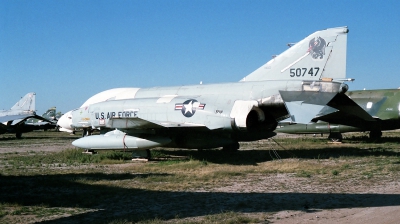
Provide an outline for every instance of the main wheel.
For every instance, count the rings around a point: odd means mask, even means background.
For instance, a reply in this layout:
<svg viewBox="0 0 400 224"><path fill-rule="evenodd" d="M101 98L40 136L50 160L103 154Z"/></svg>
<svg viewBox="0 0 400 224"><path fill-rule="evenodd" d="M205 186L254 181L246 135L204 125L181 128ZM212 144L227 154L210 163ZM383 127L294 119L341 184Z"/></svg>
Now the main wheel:
<svg viewBox="0 0 400 224"><path fill-rule="evenodd" d="M374 131L370 131L369 136L369 138L373 140L377 140L381 138L382 134L383 133L379 130L372 130Z"/></svg>
<svg viewBox="0 0 400 224"><path fill-rule="evenodd" d="M329 139L333 142L342 142L342 134L340 133L330 133L329 137L328 135L328 139Z"/></svg>

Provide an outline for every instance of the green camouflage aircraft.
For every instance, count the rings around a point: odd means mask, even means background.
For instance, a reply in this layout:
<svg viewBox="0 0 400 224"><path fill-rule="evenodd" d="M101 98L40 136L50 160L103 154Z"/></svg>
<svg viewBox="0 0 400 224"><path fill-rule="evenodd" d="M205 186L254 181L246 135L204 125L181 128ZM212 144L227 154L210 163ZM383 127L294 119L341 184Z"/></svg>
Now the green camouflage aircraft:
<svg viewBox="0 0 400 224"><path fill-rule="evenodd" d="M382 135L382 131L389 130L400 129L400 89L381 89L379 90L364 90L350 91L346 93L349 97L363 109L368 114L363 114L363 112L355 112L352 114L345 113L342 111L327 107L322 110L319 115L314 118L311 123L303 124L299 123L281 122L276 130L277 132L295 134L329 134L328 138L334 141L342 141L342 137L341 133L349 132L368 131L371 139L379 139ZM344 107L349 107L352 103L350 102L342 102Z"/></svg>

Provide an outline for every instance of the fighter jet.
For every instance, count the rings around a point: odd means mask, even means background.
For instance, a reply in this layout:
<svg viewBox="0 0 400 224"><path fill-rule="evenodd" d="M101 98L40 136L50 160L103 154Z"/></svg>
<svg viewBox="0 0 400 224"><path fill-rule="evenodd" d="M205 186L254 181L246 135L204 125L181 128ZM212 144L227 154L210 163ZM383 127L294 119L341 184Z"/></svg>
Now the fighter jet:
<svg viewBox="0 0 400 224"><path fill-rule="evenodd" d="M16 138L21 138L23 132L27 132L23 128L25 121L29 118L35 118L43 120L43 118L35 114L35 98L36 94L33 92L27 94L18 101L10 110L0 110L0 135L7 132L12 133L16 133Z"/></svg>
<svg viewBox="0 0 400 224"><path fill-rule="evenodd" d="M26 131L33 130L42 130L46 131L47 130L56 128L58 119L56 116L56 107L51 107L44 113L42 115L43 118L47 119L46 121L44 120L39 119L35 118L30 118L26 120L24 126L22 127L20 127L26 130Z"/></svg>
<svg viewBox="0 0 400 224"><path fill-rule="evenodd" d="M321 114L312 120L312 122L305 124L292 124L283 122L279 125L277 130L278 132L294 134L321 134L328 133L330 141L338 142L342 141L342 133L349 132L369 131L369 135L370 139L379 139L382 135L382 130L389 130L400 129L400 89L382 89L380 90L366 90L350 91L346 93L348 96L364 110L351 114L336 110L323 110ZM359 115L363 113L363 117Z"/></svg>
<svg viewBox="0 0 400 224"><path fill-rule="evenodd" d="M168 87L140 88L119 88L107 90L97 94L90 98L79 108L67 113L59 119L58 126L67 129L82 128L86 130L100 129L100 135L87 136L74 141L74 146L90 150L112 149L143 150L159 146L177 148L204 149L222 147L226 150L239 150L239 141L252 141L274 137L278 122L290 116L300 122L309 122L329 102L334 101L335 96L344 94L348 86L342 82L346 80L346 50L348 27L340 27L318 31L308 36L245 77L241 81L233 83Z"/></svg>

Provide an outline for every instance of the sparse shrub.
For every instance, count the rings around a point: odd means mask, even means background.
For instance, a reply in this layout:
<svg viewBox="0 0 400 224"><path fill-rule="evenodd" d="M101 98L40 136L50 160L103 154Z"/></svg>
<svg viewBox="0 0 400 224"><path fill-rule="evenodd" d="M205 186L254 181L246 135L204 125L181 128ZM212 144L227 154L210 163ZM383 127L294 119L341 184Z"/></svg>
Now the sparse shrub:
<svg viewBox="0 0 400 224"><path fill-rule="evenodd" d="M168 155L163 152L158 150L150 150L151 156L152 158L165 157Z"/></svg>
<svg viewBox="0 0 400 224"><path fill-rule="evenodd" d="M301 171L295 175L298 177L305 177L310 178L311 177L311 173L307 171L301 170L303 171Z"/></svg>
<svg viewBox="0 0 400 224"><path fill-rule="evenodd" d="M388 169L389 171L396 172L400 171L400 165L396 165L398 164L394 165L391 165Z"/></svg>
<svg viewBox="0 0 400 224"><path fill-rule="evenodd" d="M350 167L350 165L348 164L346 164L341 167L344 169L349 169Z"/></svg>
<svg viewBox="0 0 400 224"><path fill-rule="evenodd" d="M369 172L365 172L363 173L362 173L366 179L369 179L373 177L373 174Z"/></svg>
<svg viewBox="0 0 400 224"><path fill-rule="evenodd" d="M5 211L0 211L0 218L6 216L8 213Z"/></svg>

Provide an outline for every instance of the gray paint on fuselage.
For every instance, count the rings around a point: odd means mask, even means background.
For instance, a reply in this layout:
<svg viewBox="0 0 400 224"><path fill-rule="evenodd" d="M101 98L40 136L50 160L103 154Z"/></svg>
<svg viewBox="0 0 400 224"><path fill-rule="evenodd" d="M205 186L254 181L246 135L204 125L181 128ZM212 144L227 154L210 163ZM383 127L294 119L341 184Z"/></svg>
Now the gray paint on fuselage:
<svg viewBox="0 0 400 224"><path fill-rule="evenodd" d="M134 98L125 100L116 100L114 104L110 104L114 111L118 111L114 108L125 108L130 106L135 107L139 107L144 104L152 103L155 105L145 107L145 111L153 111L149 107L157 107L156 101L161 97L168 95L178 95L170 102L177 103L182 103L186 100L192 98L202 103L207 104L207 110L211 107L216 111L223 112L219 114L228 114L232 111L232 106L236 100L260 100L263 98L273 95L279 94L278 90L287 90L300 91L302 87L302 81L260 81L262 82L231 83L187 86L166 87L143 88L138 90ZM164 113L168 111L159 111L159 113ZM89 106L93 108L96 104ZM109 103L114 101L106 101ZM127 104L133 104L128 106Z"/></svg>

